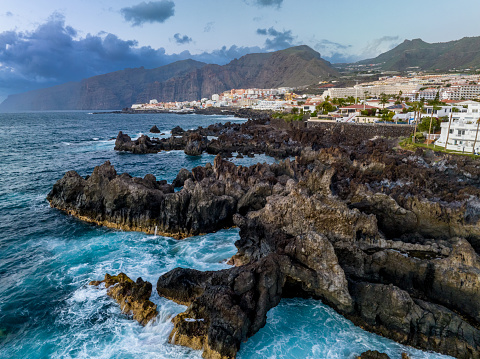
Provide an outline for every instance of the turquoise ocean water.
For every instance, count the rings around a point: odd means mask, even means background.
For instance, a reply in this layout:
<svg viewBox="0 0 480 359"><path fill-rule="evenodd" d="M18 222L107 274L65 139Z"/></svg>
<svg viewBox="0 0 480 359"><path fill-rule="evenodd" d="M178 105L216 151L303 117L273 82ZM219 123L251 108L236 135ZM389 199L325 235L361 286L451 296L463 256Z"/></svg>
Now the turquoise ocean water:
<svg viewBox="0 0 480 359"><path fill-rule="evenodd" d="M74 169L82 176L90 174L94 167L109 159L119 173L125 172L142 177L148 173L171 182L182 167L190 169L214 160L213 156L190 157L179 151L145 155L137 155L114 152L114 139L120 129L135 138L155 124L168 136L171 129L179 124L184 130L217 122L242 121L231 117L168 114L148 115L90 114L86 112L57 112L51 113L0 114L0 358L201 358L201 352L166 343L172 327L171 318L186 308L158 296L154 290L151 300L158 305L159 315L155 323L143 327L123 315L113 300L106 296L106 290L88 286L88 281L103 279L105 273L115 274L122 271L134 279L140 276L154 285L160 275L178 266L207 270L228 268L224 261L236 252L234 244L239 230L232 229L179 241L165 237L118 231L84 223L49 207L45 199L52 186L66 171ZM443 358L437 354L418 351L361 330L320 302L314 300L288 299L268 313L267 325L243 345L237 358L352 358L368 349L383 351L393 358L400 358L401 352L406 351L413 358ZM243 165L274 160L264 156L234 160Z"/></svg>

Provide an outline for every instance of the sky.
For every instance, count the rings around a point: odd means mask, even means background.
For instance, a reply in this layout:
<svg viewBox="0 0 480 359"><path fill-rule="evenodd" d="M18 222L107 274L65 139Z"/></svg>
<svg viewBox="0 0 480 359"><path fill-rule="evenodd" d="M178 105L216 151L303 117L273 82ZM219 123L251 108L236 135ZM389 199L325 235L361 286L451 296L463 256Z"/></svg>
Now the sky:
<svg viewBox="0 0 480 359"><path fill-rule="evenodd" d="M208 63L225 64L248 53L274 51L297 45L308 45L320 53L323 58L333 63L351 62L374 57L394 47L407 39L420 38L427 42L446 42L469 36L480 36L477 15L480 11L480 0L459 0L454 3L444 0L405 0L401 1L379 0L302 0L161 0L157 1L119 0L0 0L0 103L7 95L51 86L123 69L139 67L154 68L179 60L190 58Z"/></svg>

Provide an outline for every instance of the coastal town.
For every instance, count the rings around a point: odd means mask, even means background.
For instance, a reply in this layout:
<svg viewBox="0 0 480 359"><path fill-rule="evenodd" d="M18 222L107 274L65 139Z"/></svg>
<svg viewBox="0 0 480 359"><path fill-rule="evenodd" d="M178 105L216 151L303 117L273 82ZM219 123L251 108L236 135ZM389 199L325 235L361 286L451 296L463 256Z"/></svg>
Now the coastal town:
<svg viewBox="0 0 480 359"><path fill-rule="evenodd" d="M384 123L393 123L399 125L415 125L418 130L427 144L434 144L447 150L478 154L480 150L480 142L478 138L480 111L480 75L450 74L420 75L414 73L407 76L384 76L375 81L358 84L351 87L334 87L337 81L323 82L314 87L298 89L286 87L271 89L232 89L196 101L174 102L158 102L155 98L144 104L133 104L130 110L136 112L148 112L153 111L183 113L189 113L201 109L233 110L242 108L246 109L270 111L279 114L292 114L290 120L305 120L311 122ZM312 93L305 93L313 89Z"/></svg>

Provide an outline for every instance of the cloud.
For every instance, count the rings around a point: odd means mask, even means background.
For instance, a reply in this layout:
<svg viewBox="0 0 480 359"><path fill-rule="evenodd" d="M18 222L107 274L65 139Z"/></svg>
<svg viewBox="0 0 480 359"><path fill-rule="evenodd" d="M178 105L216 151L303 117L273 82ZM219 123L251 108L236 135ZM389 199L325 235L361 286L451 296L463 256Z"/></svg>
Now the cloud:
<svg viewBox="0 0 480 359"><path fill-rule="evenodd" d="M320 40L314 40L313 48L318 51L319 51L322 57L323 58L333 63L340 63L353 62L358 60L358 56L352 53L353 49L353 45L346 45L331 41L326 39Z"/></svg>
<svg viewBox="0 0 480 359"><path fill-rule="evenodd" d="M137 67L156 68L179 60L190 59L223 65L234 59L253 52L264 52L265 48L253 47L225 46L214 51L197 54L192 54L188 51L175 54L167 54L164 48L155 49L149 46L139 47L137 42L133 40L124 40L113 34L104 32L82 36L72 27L65 25L64 17L59 14L54 14L45 23L38 26L35 30L27 32L8 31L0 32L0 101L9 94L17 93L51 86L124 69Z"/></svg>
<svg viewBox="0 0 480 359"><path fill-rule="evenodd" d="M212 31L213 27L215 23L213 22L209 22L205 25L204 30L204 32L208 32Z"/></svg>
<svg viewBox="0 0 480 359"><path fill-rule="evenodd" d="M254 0L254 2L257 6L264 7L273 7L280 8L283 3L283 0Z"/></svg>
<svg viewBox="0 0 480 359"><path fill-rule="evenodd" d="M180 33L176 33L174 36L174 39L177 44L187 44L192 42L193 41L192 38L191 38L186 35L182 36Z"/></svg>
<svg viewBox="0 0 480 359"><path fill-rule="evenodd" d="M270 37L265 40L265 50L279 50L287 48L293 46L293 42L295 38L292 34L292 30L285 30L282 32L275 30L272 26L268 29L257 29L256 31L257 35L268 36Z"/></svg>
<svg viewBox="0 0 480 359"><path fill-rule="evenodd" d="M166 20L174 15L174 9L175 5L173 1L165 0L150 2L142 2L136 6L122 8L120 11L126 21L131 22L133 26L139 26L145 23L152 23L156 22L161 23L165 22Z"/></svg>
<svg viewBox="0 0 480 359"><path fill-rule="evenodd" d="M127 67L151 66L157 67L172 61L166 56L163 48L155 50L149 47L139 47L136 41L119 39L116 35L104 33L93 35L89 34L83 38L79 38L76 30L69 26L65 25L63 16L55 13L47 22L37 27L34 31L26 32L7 31L0 33L0 96L9 93L20 92L53 85L70 81L76 81L91 76L118 70Z"/></svg>
<svg viewBox="0 0 480 359"><path fill-rule="evenodd" d="M217 50L210 52L204 52L200 54L192 55L186 58L192 58L198 61L202 61L208 63L213 63L221 65L227 64L234 59L237 59L243 56L251 53L255 53L266 52L265 49L256 46L252 47L241 47L233 45L228 48L225 46ZM186 55L183 52L182 55Z"/></svg>
<svg viewBox="0 0 480 359"><path fill-rule="evenodd" d="M9 94L18 93L73 81L78 81L93 76L129 68L156 68L180 60L191 59L208 63L223 65L246 54L268 52L293 46L296 38L290 30L279 31L273 28L257 29L257 35L267 37L264 46L243 47L234 45L196 54L185 51L168 55L163 47L153 48L149 46L139 46L136 40L126 40L107 32L83 35L75 29L66 25L64 17L60 14L53 14L48 20L32 31L10 31L0 32L0 101ZM333 62L354 56L352 47L326 40L310 40L314 48L322 53L323 57ZM369 44L368 51L377 50L383 46L388 47L399 39L395 37L384 37ZM178 34L178 40L191 39L187 36Z"/></svg>
<svg viewBox="0 0 480 359"><path fill-rule="evenodd" d="M401 41L399 36L384 36L374 40L368 43L366 47L361 51L360 57L365 58L372 58L377 56L382 53L390 50L399 44Z"/></svg>

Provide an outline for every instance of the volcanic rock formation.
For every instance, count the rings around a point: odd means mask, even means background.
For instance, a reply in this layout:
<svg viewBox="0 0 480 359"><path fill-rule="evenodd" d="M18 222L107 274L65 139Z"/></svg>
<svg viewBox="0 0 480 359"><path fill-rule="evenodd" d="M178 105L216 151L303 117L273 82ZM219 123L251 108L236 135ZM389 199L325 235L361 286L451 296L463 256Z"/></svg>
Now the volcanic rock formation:
<svg viewBox="0 0 480 359"><path fill-rule="evenodd" d="M107 294L118 302L120 305L122 312L128 315L132 315L133 319L138 321L140 324L145 325L157 316L157 307L149 300L152 290L152 283L143 281L141 277L135 282L123 273L119 273L117 276L105 275L105 279L101 281L93 281L88 284L97 286L104 282L106 288L108 288Z"/></svg>
<svg viewBox="0 0 480 359"><path fill-rule="evenodd" d="M264 150L281 141L276 153L302 152L294 160L286 159L277 164L259 164L248 167L237 166L217 156L213 164L180 171L173 185L158 181L151 174L142 179L117 174L109 163L100 166L86 179L71 171L55 184L47 198L52 206L97 223L152 233L156 225L165 234L181 238L234 225L240 228L240 238L235 244L239 251L229 260L233 267L220 271L201 272L191 269L177 268L160 276L156 287L159 295L188 306L187 310L174 318L174 328L170 336L170 342L202 350L206 358L234 358L242 343L265 325L267 312L285 297L311 297L320 299L359 326L405 344L462 358L480 358L480 258L480 168L474 159L421 151L414 153L398 149L396 139L369 139L367 126L364 136L349 137L340 127L336 132L318 129L276 127L275 139L266 141L270 124L252 121L236 132L231 125L214 127L229 139L244 137L246 142L225 141L227 146L242 148L247 152ZM180 136L201 143L207 134L200 129L196 134L188 132ZM173 192L173 186L184 186L179 192Z"/></svg>

